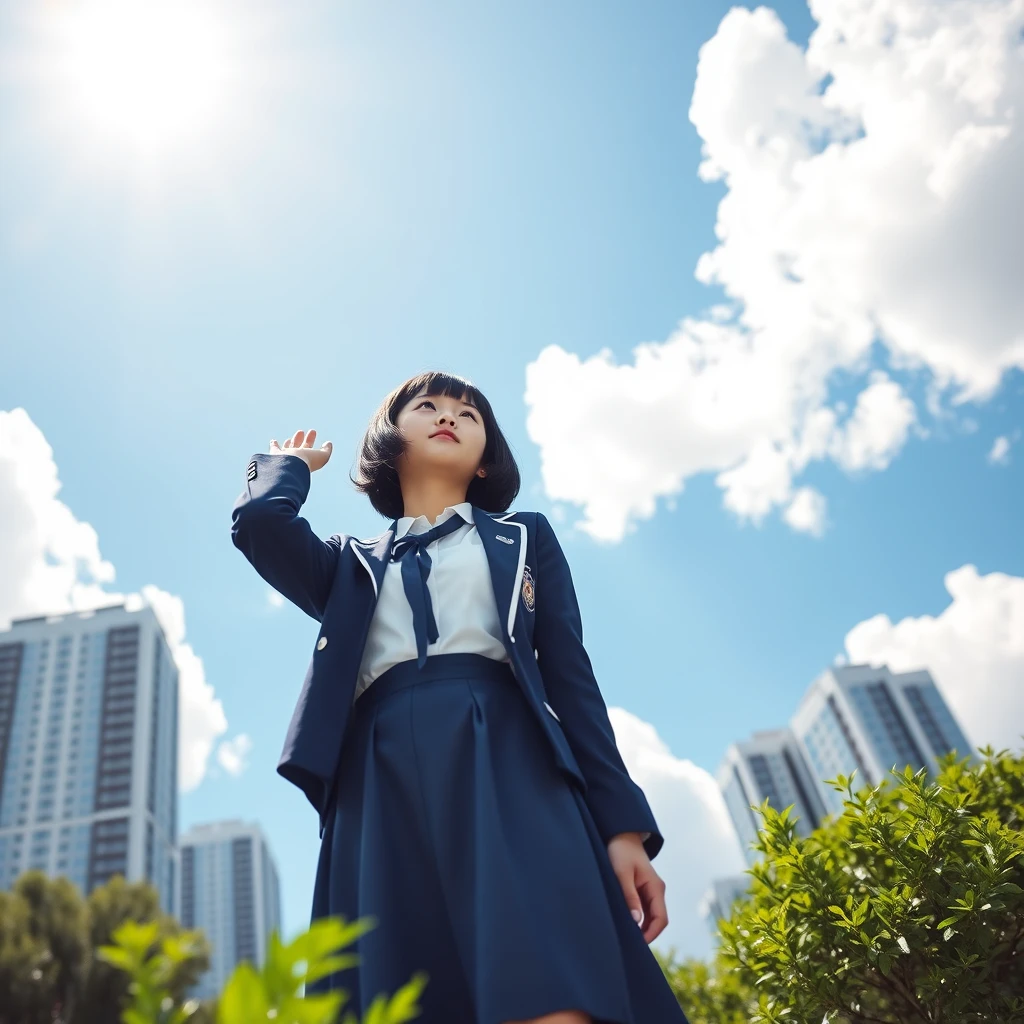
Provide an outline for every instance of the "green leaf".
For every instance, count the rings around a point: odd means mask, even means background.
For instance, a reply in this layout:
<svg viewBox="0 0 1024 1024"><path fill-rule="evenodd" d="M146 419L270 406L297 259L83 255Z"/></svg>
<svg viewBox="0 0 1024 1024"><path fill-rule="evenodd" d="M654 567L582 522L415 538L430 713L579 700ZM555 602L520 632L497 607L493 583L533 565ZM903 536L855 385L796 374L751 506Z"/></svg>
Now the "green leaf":
<svg viewBox="0 0 1024 1024"><path fill-rule="evenodd" d="M286 949L297 960L315 961L353 943L363 934L375 927L377 923L376 918L370 917L347 923L340 917L320 918L313 922L308 930L297 937Z"/></svg>
<svg viewBox="0 0 1024 1024"><path fill-rule="evenodd" d="M269 1009L261 978L251 964L243 961L236 967L225 988L218 1004L217 1024L253 1024L254 1021L265 1020Z"/></svg>
<svg viewBox="0 0 1024 1024"><path fill-rule="evenodd" d="M313 966L308 968L303 976L305 983L310 984L338 971L344 970L358 965L359 957L354 954L343 954L338 956L324 959L319 961Z"/></svg>
<svg viewBox="0 0 1024 1024"><path fill-rule="evenodd" d="M118 946L99 946L96 951L96 955L100 959L126 971L131 971L139 960L127 950Z"/></svg>
<svg viewBox="0 0 1024 1024"><path fill-rule="evenodd" d="M869 902L869 897L866 896L860 904L855 908L853 915L853 924L857 926L861 925L866 918Z"/></svg>

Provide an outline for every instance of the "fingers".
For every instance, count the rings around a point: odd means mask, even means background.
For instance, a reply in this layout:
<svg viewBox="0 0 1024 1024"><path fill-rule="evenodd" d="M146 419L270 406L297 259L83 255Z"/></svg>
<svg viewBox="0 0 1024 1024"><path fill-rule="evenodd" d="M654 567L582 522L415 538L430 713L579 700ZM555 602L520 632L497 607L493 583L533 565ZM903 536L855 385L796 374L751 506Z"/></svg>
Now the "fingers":
<svg viewBox="0 0 1024 1024"><path fill-rule="evenodd" d="M302 447L311 448L316 436L316 429L310 429L309 431L297 430L291 438L285 441L284 448L297 448Z"/></svg>
<svg viewBox="0 0 1024 1024"><path fill-rule="evenodd" d="M293 436L284 442L283 449L304 447L303 442L307 433L301 430L297 430ZM315 430L309 433L315 435ZM277 444L274 440L273 444ZM306 447L310 446L307 443Z"/></svg>
<svg viewBox="0 0 1024 1024"><path fill-rule="evenodd" d="M312 449L316 436L316 429L311 429L307 431L297 430L294 435L286 440L282 447L277 440L272 438L270 442L269 453L274 454L284 452L297 453L296 449ZM333 443L328 441L321 444L319 451L329 459L333 450Z"/></svg>
<svg viewBox="0 0 1024 1024"><path fill-rule="evenodd" d="M637 888L641 897L644 913L643 933L645 941L649 943L664 930L668 923L667 909L665 899L666 885L649 864L641 870Z"/></svg>
<svg viewBox="0 0 1024 1024"><path fill-rule="evenodd" d="M639 926L642 921L644 912L640 896L635 885L633 864L628 862L625 867L616 872L628 907L634 920Z"/></svg>

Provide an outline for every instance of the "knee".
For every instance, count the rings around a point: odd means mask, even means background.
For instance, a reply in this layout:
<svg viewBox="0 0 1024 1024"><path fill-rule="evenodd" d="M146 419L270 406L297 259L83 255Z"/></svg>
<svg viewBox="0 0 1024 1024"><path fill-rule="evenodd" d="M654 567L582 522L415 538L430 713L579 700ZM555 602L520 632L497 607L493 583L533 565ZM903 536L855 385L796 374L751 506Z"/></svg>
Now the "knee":
<svg viewBox="0 0 1024 1024"><path fill-rule="evenodd" d="M592 1024L592 1019L588 1014L578 1011L562 1011L527 1020L503 1022L505 1024Z"/></svg>

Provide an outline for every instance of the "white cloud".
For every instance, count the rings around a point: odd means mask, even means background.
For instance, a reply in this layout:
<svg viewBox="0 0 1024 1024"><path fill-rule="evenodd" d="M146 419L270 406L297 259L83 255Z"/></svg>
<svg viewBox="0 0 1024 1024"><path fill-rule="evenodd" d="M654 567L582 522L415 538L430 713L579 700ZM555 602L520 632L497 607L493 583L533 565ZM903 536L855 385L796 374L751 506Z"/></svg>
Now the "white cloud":
<svg viewBox="0 0 1024 1024"><path fill-rule="evenodd" d="M267 588L267 600L269 605L274 608L280 608L284 606L285 600L283 596L279 592L272 588Z"/></svg>
<svg viewBox="0 0 1024 1024"><path fill-rule="evenodd" d="M688 760L675 757L658 734L655 727L620 707L608 708L619 751L633 780L644 790L666 843L653 863L665 883L669 924L653 944L666 953L674 946L679 956L707 956L713 944L698 911L701 899L714 877L741 873L747 866L718 786L711 775Z"/></svg>
<svg viewBox="0 0 1024 1024"><path fill-rule="evenodd" d="M1004 435L996 438L988 455L988 461L993 464L1005 465L1009 463L1009 453L1011 445L1009 438Z"/></svg>
<svg viewBox="0 0 1024 1024"><path fill-rule="evenodd" d="M885 374L875 371L871 376L871 383L858 397L854 411L844 428L832 435L830 452L837 463L849 471L867 469L882 470L886 468L904 444L910 427L916 419L914 405L903 393L901 388Z"/></svg>
<svg viewBox="0 0 1024 1024"><path fill-rule="evenodd" d="M90 608L112 602L102 585L114 580L114 567L100 556L97 534L89 524L77 521L68 507L56 498L61 487L51 446L23 409L0 410L0 592L0 622L39 611Z"/></svg>
<svg viewBox="0 0 1024 1024"><path fill-rule="evenodd" d="M217 754L218 763L230 774L234 776L240 775L248 766L246 758L252 747L251 738L246 734L242 733L229 740L221 741L218 747Z"/></svg>
<svg viewBox="0 0 1024 1024"><path fill-rule="evenodd" d="M815 536L821 536L825 529L827 501L822 494L811 487L801 487L795 493L792 500L783 513L784 520L795 530L809 533Z"/></svg>
<svg viewBox="0 0 1024 1024"><path fill-rule="evenodd" d="M997 748L1024 749L1024 623L1024 579L996 572L981 576L970 563L946 574L944 582L952 602L937 616L906 617L894 625L886 615L877 615L856 625L846 636L845 651L852 663L886 664L894 671L929 668L974 747L990 743Z"/></svg>
<svg viewBox="0 0 1024 1024"><path fill-rule="evenodd" d="M196 788L204 777L214 743L228 728L223 706L205 677L202 661L185 638L185 613L181 599L149 583L139 593L125 595L106 588L115 578L114 566L101 557L96 531L87 523L78 521L70 509L56 497L62 487L52 447L23 408L0 412L0 628L7 628L12 618L90 609L123 601L130 610L149 604L162 625L179 672L179 786L184 792Z"/></svg>
<svg viewBox="0 0 1024 1024"><path fill-rule="evenodd" d="M687 317L665 342L639 345L630 363L617 364L607 350L584 358L550 345L527 368L528 434L540 447L543 484L550 499L583 506L581 527L600 539L617 540L696 473L715 472L727 508L754 521L795 502L794 481L811 460L831 458L848 471L885 469L904 444L917 413L897 382L872 369L873 345L880 341L895 372L923 376L928 410L941 416L944 402L989 399L1007 369L1024 366L1024 291L1018 285L1014 255L1024 231L1024 206L1017 201L1017 183L1024 172L1024 134L1013 113L1024 105L1024 66L1017 58L1024 8L1018 0L811 0L818 27L805 51L788 40L779 17L768 7L731 9L700 53L690 116L703 143L700 177L724 182L727 191L717 210L717 247L699 258L695 276L727 294L703 317ZM864 388L848 421L829 395L838 378L864 380Z"/></svg>

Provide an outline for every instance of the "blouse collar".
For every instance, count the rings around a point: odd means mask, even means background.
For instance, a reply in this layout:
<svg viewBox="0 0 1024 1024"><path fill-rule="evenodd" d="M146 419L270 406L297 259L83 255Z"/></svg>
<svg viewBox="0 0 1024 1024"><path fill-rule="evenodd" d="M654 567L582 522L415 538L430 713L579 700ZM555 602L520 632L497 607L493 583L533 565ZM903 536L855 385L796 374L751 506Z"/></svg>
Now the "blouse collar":
<svg viewBox="0 0 1024 1024"><path fill-rule="evenodd" d="M473 525L473 507L470 501L466 501L453 506L448 506L438 516L434 523L430 523L424 514L416 517L406 516L399 518L396 522L396 532L393 540L397 540L409 532L415 534L422 533L444 522L453 515L460 515L468 524Z"/></svg>

